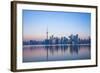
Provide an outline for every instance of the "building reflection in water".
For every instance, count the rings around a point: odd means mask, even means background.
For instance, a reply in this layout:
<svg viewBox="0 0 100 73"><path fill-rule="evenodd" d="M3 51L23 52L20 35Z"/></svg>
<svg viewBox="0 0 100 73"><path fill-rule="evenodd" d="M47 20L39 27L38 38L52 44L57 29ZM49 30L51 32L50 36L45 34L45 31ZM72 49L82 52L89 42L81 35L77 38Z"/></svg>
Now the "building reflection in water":
<svg viewBox="0 0 100 73"><path fill-rule="evenodd" d="M69 52L70 52L72 56L73 54L74 53L78 54L78 53L80 46L76 45L55 45L53 46L45 46L45 48L47 52L47 57L48 55L49 51L51 55L54 55L58 53L59 55L59 51L63 54L65 54L69 47Z"/></svg>
<svg viewBox="0 0 100 73"><path fill-rule="evenodd" d="M71 45L69 46L70 48L70 52L71 54L75 53L78 54L79 48L79 46L77 45Z"/></svg>
<svg viewBox="0 0 100 73"><path fill-rule="evenodd" d="M68 48L68 46L66 45L61 46L57 45L53 45L55 46L45 46L45 49L49 51L49 52L53 54L59 51L60 49L61 52L65 52Z"/></svg>
<svg viewBox="0 0 100 73"><path fill-rule="evenodd" d="M86 59L90 59L91 58L90 51L90 45L43 45L39 46L25 46L23 50L23 62L32 62L47 61L53 61L68 60L73 60Z"/></svg>

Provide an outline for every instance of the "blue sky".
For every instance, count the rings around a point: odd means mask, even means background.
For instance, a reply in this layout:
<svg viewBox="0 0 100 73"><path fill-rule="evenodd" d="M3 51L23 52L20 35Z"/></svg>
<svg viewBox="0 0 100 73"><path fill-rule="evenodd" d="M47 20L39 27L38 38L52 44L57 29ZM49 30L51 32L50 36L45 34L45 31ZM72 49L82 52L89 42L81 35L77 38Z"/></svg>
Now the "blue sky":
<svg viewBox="0 0 100 73"><path fill-rule="evenodd" d="M48 27L49 36L53 35L57 37L65 36L69 36L71 34L80 34L78 35L82 38L85 38L89 36L90 36L91 15L90 13L86 13L72 12L61 12L45 11L41 11L27 10L23 10L23 36L24 40L28 40L32 39L35 40L33 39L41 40L46 38L46 31Z"/></svg>

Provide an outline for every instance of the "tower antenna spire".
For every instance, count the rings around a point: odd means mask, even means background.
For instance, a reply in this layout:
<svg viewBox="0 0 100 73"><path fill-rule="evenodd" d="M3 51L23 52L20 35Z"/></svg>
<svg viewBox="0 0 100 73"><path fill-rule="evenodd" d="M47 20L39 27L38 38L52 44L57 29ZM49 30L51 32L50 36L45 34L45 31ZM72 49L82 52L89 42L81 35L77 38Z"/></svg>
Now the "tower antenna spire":
<svg viewBox="0 0 100 73"><path fill-rule="evenodd" d="M48 27L47 25L46 36L48 40Z"/></svg>

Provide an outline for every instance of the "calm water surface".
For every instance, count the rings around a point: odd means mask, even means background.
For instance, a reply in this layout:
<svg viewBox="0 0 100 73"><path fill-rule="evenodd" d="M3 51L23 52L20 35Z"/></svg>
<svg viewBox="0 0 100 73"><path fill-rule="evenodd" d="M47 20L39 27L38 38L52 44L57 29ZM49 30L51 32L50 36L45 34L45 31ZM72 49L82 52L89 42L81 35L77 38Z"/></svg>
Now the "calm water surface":
<svg viewBox="0 0 100 73"><path fill-rule="evenodd" d="M69 60L77 60L90 59L91 57L91 51L89 50L91 50L89 45L48 45L50 46L42 45L24 45L23 48L23 62L37 62L41 61L39 62L44 61L54 61Z"/></svg>

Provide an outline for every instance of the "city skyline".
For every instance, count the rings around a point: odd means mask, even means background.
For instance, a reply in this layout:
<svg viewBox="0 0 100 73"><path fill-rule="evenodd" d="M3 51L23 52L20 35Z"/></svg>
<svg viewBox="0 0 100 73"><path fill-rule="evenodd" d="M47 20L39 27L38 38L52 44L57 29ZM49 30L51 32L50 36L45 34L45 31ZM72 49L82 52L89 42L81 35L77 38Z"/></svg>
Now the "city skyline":
<svg viewBox="0 0 100 73"><path fill-rule="evenodd" d="M23 39L26 40L43 40L47 38L47 37L46 33L48 32L48 37L51 37L49 36L54 35L56 37L60 37L65 36L67 37L72 34L78 34L80 38L86 38L90 37L90 29L91 25L90 27L91 18L90 20L91 16L90 13L86 13L72 12L59 12L43 11L37 11L27 10L23 10Z"/></svg>

